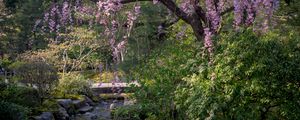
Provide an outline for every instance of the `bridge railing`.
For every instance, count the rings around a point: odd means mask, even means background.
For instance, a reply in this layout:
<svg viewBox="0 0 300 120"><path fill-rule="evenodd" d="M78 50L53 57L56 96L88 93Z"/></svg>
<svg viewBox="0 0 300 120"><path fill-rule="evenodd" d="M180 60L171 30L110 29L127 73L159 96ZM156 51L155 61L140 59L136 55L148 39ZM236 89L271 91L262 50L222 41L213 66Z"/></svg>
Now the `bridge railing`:
<svg viewBox="0 0 300 120"><path fill-rule="evenodd" d="M129 88L133 85L139 87L140 85L138 83L134 82L132 83L96 83L92 84L91 88L94 92L99 93L117 93L115 92L119 91L119 93L130 92L134 92L132 91L125 91L125 89Z"/></svg>

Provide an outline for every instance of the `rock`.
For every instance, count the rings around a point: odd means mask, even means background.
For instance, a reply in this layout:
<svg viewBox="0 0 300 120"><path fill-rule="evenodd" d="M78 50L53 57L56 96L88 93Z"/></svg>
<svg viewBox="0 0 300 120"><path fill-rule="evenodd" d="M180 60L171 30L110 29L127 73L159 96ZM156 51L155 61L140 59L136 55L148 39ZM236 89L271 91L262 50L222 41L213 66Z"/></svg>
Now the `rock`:
<svg viewBox="0 0 300 120"><path fill-rule="evenodd" d="M63 108L68 109L72 106L72 100L70 99L58 99L57 101L59 105L61 105Z"/></svg>
<svg viewBox="0 0 300 120"><path fill-rule="evenodd" d="M33 120L42 120L42 117L40 116L37 116L33 117Z"/></svg>
<svg viewBox="0 0 300 120"><path fill-rule="evenodd" d="M65 108L61 107L60 107L58 111L54 113L54 115L55 119L60 120L69 120L70 118L70 117Z"/></svg>
<svg viewBox="0 0 300 120"><path fill-rule="evenodd" d="M50 112L44 112L39 116L34 117L35 120L55 120L53 114Z"/></svg>
<svg viewBox="0 0 300 120"><path fill-rule="evenodd" d="M59 105L65 109L69 115L73 115L77 112L74 111L76 111L74 105L75 104L73 104L71 99L58 99L57 101Z"/></svg>
<svg viewBox="0 0 300 120"><path fill-rule="evenodd" d="M92 111L93 109L93 107L91 106L86 106L84 107L83 107L79 109L78 108L78 112L82 114L88 112Z"/></svg>
<svg viewBox="0 0 300 120"><path fill-rule="evenodd" d="M113 103L110 104L110 110L112 110L116 108L117 106L117 100L114 100Z"/></svg>
<svg viewBox="0 0 300 120"><path fill-rule="evenodd" d="M89 112L87 112L87 113L76 116L75 120L95 120L99 117L97 115Z"/></svg>
<svg viewBox="0 0 300 120"><path fill-rule="evenodd" d="M107 105L108 103L109 102L102 101L101 104Z"/></svg>
<svg viewBox="0 0 300 120"><path fill-rule="evenodd" d="M82 116L86 116L84 117L92 120L93 120L97 119L97 115L89 112L86 113Z"/></svg>
<svg viewBox="0 0 300 120"><path fill-rule="evenodd" d="M85 101L90 105L92 106L96 105L89 97L85 96L84 97Z"/></svg>
<svg viewBox="0 0 300 120"><path fill-rule="evenodd" d="M116 108L116 104L114 103L112 103L109 108L111 109L109 110L114 110L112 109Z"/></svg>
<svg viewBox="0 0 300 120"><path fill-rule="evenodd" d="M87 104L85 100L73 100L72 103L75 107L77 109L81 108L85 106L88 106L88 102Z"/></svg>
<svg viewBox="0 0 300 120"><path fill-rule="evenodd" d="M133 105L135 104L135 101L131 100L124 100L124 106Z"/></svg>

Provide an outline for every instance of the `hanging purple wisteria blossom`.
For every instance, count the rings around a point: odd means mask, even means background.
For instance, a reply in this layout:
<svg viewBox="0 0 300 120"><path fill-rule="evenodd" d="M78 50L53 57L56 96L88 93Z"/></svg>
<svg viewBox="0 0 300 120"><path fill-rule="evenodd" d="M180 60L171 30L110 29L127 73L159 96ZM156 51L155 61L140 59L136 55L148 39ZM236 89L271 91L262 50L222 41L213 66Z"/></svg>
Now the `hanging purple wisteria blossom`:
<svg viewBox="0 0 300 120"><path fill-rule="evenodd" d="M206 16L208 19L210 23L208 24L212 25L209 27L211 28L213 32L217 31L218 27L219 29L220 21L221 21L220 14L219 10L220 8L217 6L214 5L216 4L214 0L207 0L205 1L206 9L207 9ZM219 9L217 9L218 7Z"/></svg>

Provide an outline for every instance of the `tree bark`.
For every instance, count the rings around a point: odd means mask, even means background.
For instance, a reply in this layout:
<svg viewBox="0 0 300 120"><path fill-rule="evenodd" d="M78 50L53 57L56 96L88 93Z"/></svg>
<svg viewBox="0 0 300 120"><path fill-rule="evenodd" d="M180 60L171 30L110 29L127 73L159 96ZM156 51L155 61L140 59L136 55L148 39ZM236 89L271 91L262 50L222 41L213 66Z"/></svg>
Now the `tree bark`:
<svg viewBox="0 0 300 120"><path fill-rule="evenodd" d="M203 39L204 33L204 29L209 23L209 21L207 19L206 14L202 7L199 4L199 0L196 0L192 1L192 4L194 8L194 12L190 14L185 13L181 8L179 8L173 0L157 0L166 7L172 12L180 19L184 21L192 27L194 34L198 41L204 40ZM126 4L136 2L148 1L149 2L154 1L152 0L120 0L121 5L122 4ZM223 15L233 10L233 7L231 7L227 9L220 13L220 15ZM100 0L92 0L92 1L96 2Z"/></svg>

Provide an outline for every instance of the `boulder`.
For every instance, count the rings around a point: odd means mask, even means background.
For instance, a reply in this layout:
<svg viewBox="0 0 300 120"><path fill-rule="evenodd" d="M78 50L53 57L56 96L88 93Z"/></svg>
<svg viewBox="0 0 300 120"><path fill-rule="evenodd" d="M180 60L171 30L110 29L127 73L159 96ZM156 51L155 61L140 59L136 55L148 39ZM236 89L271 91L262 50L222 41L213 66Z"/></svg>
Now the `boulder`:
<svg viewBox="0 0 300 120"><path fill-rule="evenodd" d="M96 105L89 97L85 96L84 95L85 102L92 106Z"/></svg>
<svg viewBox="0 0 300 120"><path fill-rule="evenodd" d="M73 100L72 103L76 109L77 109L81 108L85 106L89 106L88 103L87 104L85 100Z"/></svg>
<svg viewBox="0 0 300 120"><path fill-rule="evenodd" d="M85 106L83 107L79 109L78 108L78 112L82 114L85 113L89 112L93 110L93 107L91 106Z"/></svg>
<svg viewBox="0 0 300 120"><path fill-rule="evenodd" d="M54 112L54 115L55 119L60 120L69 120L70 118L70 117L65 108L61 107L60 106L57 112Z"/></svg>
<svg viewBox="0 0 300 120"><path fill-rule="evenodd" d="M50 112L44 112L39 116L34 117L35 120L55 120L53 114Z"/></svg>
<svg viewBox="0 0 300 120"><path fill-rule="evenodd" d="M57 101L59 105L66 109L69 109L72 105L72 100L70 99L58 99Z"/></svg>
<svg viewBox="0 0 300 120"><path fill-rule="evenodd" d="M124 100L124 106L128 106L136 104L135 103L135 101L131 100Z"/></svg>
<svg viewBox="0 0 300 120"><path fill-rule="evenodd" d="M79 115L74 119L76 120L95 120L99 117L97 115L93 113L87 112L87 113Z"/></svg>
<svg viewBox="0 0 300 120"><path fill-rule="evenodd" d="M110 105L109 109L110 107L110 111L111 110L115 109L117 106L117 100L114 100Z"/></svg>
<svg viewBox="0 0 300 120"><path fill-rule="evenodd" d="M65 109L69 115L71 115L75 114L75 109L74 104L73 104L71 99L58 99L57 101L59 105Z"/></svg>

